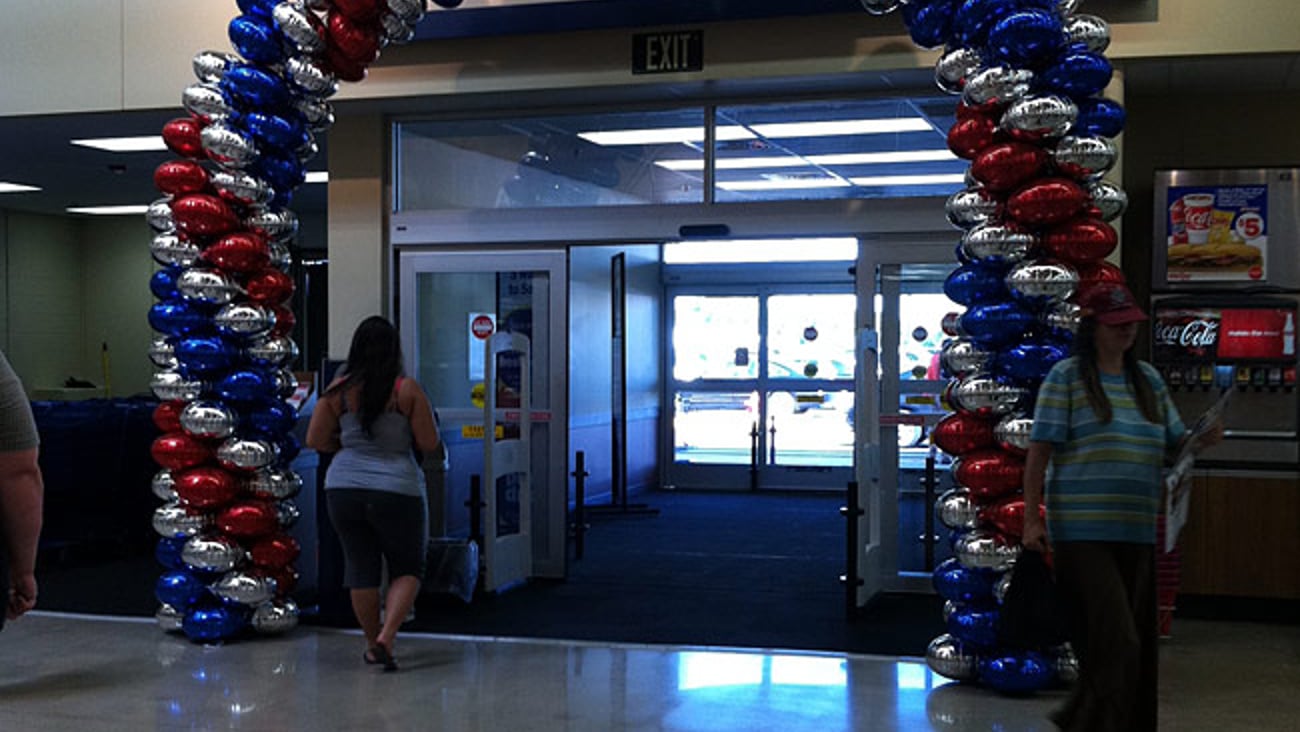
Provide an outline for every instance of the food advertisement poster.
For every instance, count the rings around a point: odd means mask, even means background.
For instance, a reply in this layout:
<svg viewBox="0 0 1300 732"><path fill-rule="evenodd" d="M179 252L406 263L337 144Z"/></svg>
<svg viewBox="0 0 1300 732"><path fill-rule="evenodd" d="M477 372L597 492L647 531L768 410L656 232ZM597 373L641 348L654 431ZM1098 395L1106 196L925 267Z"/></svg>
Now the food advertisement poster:
<svg viewBox="0 0 1300 732"><path fill-rule="evenodd" d="M1166 204L1167 262L1166 280L1170 282L1265 282L1267 278L1268 234L1267 185L1232 185L1169 187Z"/></svg>

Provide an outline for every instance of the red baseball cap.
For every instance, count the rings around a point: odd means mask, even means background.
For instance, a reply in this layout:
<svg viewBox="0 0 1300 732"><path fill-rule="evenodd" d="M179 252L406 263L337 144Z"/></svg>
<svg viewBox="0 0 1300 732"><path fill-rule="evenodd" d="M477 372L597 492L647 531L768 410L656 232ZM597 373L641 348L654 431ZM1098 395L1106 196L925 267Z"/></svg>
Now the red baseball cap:
<svg viewBox="0 0 1300 732"><path fill-rule="evenodd" d="M1120 325L1148 320L1148 316L1138 305L1132 293L1124 284L1116 282L1099 282L1081 293L1077 301L1082 310L1082 316L1092 317L1099 323L1107 325Z"/></svg>

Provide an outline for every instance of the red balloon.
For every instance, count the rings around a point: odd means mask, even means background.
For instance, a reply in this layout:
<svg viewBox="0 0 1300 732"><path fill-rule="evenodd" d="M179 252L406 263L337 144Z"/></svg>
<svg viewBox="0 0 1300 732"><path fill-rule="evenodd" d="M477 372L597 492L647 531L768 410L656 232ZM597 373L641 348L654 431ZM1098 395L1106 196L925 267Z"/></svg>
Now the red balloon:
<svg viewBox="0 0 1300 732"><path fill-rule="evenodd" d="M987 501L1016 491L1021 489L1024 471L1024 460L1001 449L981 449L962 456L952 467L954 481L969 489L973 497L981 501Z"/></svg>
<svg viewBox="0 0 1300 732"><path fill-rule="evenodd" d="M255 302L268 306L274 306L285 302L292 296L295 290L295 285L292 278L287 274L276 268L268 267L251 275L246 283L245 288L249 298Z"/></svg>
<svg viewBox="0 0 1300 732"><path fill-rule="evenodd" d="M1110 225L1100 219L1084 217L1080 217L1052 227L1041 238L1041 245L1055 257L1073 264L1086 264L1104 259L1118 246L1118 235Z"/></svg>
<svg viewBox="0 0 1300 732"><path fill-rule="evenodd" d="M384 0L333 0L332 5L340 13L355 21L363 23L377 21L387 6Z"/></svg>
<svg viewBox="0 0 1300 732"><path fill-rule="evenodd" d="M995 191L1004 191L1013 189L1039 175L1048 163L1049 157L1045 150L1035 145L1021 142L1005 142L991 145L980 152L973 160L970 170L972 176L988 188Z"/></svg>
<svg viewBox="0 0 1300 732"><path fill-rule="evenodd" d="M300 575L291 565L281 567L258 567L251 574L269 577L276 581L276 597L281 598L287 597L296 587Z"/></svg>
<svg viewBox="0 0 1300 732"><path fill-rule="evenodd" d="M183 195L172 202L172 213L178 229L189 234L201 236L211 236L220 235L233 230L239 225L238 217L226 202L216 195L201 193Z"/></svg>
<svg viewBox="0 0 1300 732"><path fill-rule="evenodd" d="M1079 265L1076 269L1080 275L1079 291L1084 291L1090 287L1103 282L1108 283L1126 284L1126 278L1122 270L1117 266L1107 261L1102 260Z"/></svg>
<svg viewBox="0 0 1300 732"><path fill-rule="evenodd" d="M243 539L250 539L262 537L275 533L279 527L277 514L274 505L269 502L249 500L236 503L227 507L217 515L216 524L222 531L232 536Z"/></svg>
<svg viewBox="0 0 1300 732"><path fill-rule="evenodd" d="M982 448L992 447L995 442L993 422L974 414L958 412L948 415L939 421L933 429L931 437L934 444L946 453L953 455L961 455Z"/></svg>
<svg viewBox="0 0 1300 732"><path fill-rule="evenodd" d="M215 452L210 445L183 432L175 432L162 435L155 439L151 446L151 455L157 464L174 471L182 470L200 465L213 459Z"/></svg>
<svg viewBox="0 0 1300 732"><path fill-rule="evenodd" d="M365 65L356 62L348 58L333 45L327 45L323 65L340 80L350 82L362 82L366 77L367 73Z"/></svg>
<svg viewBox="0 0 1300 732"><path fill-rule="evenodd" d="M1025 506L1023 496L1019 495L1003 497L989 505L978 508L979 520L983 523L994 527L1001 533L1018 541L1023 536ZM1040 503L1039 510L1040 517L1045 517L1045 510Z"/></svg>
<svg viewBox="0 0 1300 732"><path fill-rule="evenodd" d="M367 65L375 61L379 54L380 46L380 28L372 23L356 22L343 13L333 13L329 15L326 38L328 45L333 48L343 57L356 64Z"/></svg>
<svg viewBox="0 0 1300 732"><path fill-rule="evenodd" d="M183 431L178 417L187 402L180 400L161 401L152 414L153 423L164 433Z"/></svg>
<svg viewBox="0 0 1300 732"><path fill-rule="evenodd" d="M993 144L998 128L996 121L982 115L972 115L964 119L959 118L948 131L947 138L948 148L958 157L969 160L973 159L983 150Z"/></svg>
<svg viewBox="0 0 1300 732"><path fill-rule="evenodd" d="M174 475L174 486L177 494L183 503L201 510L214 509L228 504L237 498L241 489L239 482L232 474L218 467L207 466L190 469Z"/></svg>
<svg viewBox="0 0 1300 732"><path fill-rule="evenodd" d="M275 534L258 540L252 547L250 551L252 562L260 567L273 568L289 567L300 555L301 549L297 540L286 534Z"/></svg>
<svg viewBox="0 0 1300 732"><path fill-rule="evenodd" d="M1031 227L1055 225L1075 217L1090 199L1086 191L1072 180L1061 178L1044 178L1029 183L1016 190L1007 200L1005 209L1010 217L1020 224Z"/></svg>
<svg viewBox="0 0 1300 732"><path fill-rule="evenodd" d="M239 273L248 273L260 271L269 265L271 256L269 244L264 236L247 230L227 234L203 250L201 258L225 271Z"/></svg>
<svg viewBox="0 0 1300 732"><path fill-rule="evenodd" d="M201 141L201 132L204 126L202 122L192 117L174 119L166 123L162 130L162 136L167 147L174 152L187 158L200 159L206 159L206 154Z"/></svg>
<svg viewBox="0 0 1300 732"><path fill-rule="evenodd" d="M995 99L991 99L979 105L971 105L964 101L960 102L956 108L956 119L962 120L978 116L988 117L994 120L1000 120L1005 105Z"/></svg>
<svg viewBox="0 0 1300 732"><path fill-rule="evenodd" d="M283 305L278 305L273 308L275 319L275 323L271 331L271 335L276 336L286 336L292 333L293 329L296 324L296 317L293 310Z"/></svg>
<svg viewBox="0 0 1300 732"><path fill-rule="evenodd" d="M201 192L207 189L209 181L208 171L201 165L193 160L176 160L162 163L154 172L154 182L157 188L165 193L176 195Z"/></svg>

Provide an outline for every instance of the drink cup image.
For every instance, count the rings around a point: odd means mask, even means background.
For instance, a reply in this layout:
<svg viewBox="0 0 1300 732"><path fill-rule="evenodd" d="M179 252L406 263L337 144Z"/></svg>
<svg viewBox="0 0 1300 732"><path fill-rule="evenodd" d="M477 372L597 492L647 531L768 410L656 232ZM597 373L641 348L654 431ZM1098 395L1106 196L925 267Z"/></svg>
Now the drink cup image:
<svg viewBox="0 0 1300 732"><path fill-rule="evenodd" d="M1216 198L1213 193L1196 193L1183 196L1184 220L1188 244L1204 244L1208 242L1213 206Z"/></svg>

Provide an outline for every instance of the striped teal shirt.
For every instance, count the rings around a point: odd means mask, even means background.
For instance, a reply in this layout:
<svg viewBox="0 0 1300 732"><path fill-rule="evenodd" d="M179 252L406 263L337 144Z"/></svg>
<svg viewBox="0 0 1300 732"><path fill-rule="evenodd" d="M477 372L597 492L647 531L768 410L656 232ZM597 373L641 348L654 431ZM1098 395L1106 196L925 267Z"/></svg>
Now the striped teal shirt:
<svg viewBox="0 0 1300 732"><path fill-rule="evenodd" d="M1048 528L1053 541L1108 541L1154 544L1156 519L1161 501L1161 472L1166 449L1178 445L1185 428L1157 371L1144 361L1139 366L1152 385L1164 424L1148 423L1137 406L1132 389L1123 375L1101 374L1102 385L1112 406L1113 418L1109 424L1100 424L1088 402L1076 358L1072 357L1057 363L1045 378L1039 390L1030 439L1054 444L1045 493Z"/></svg>

